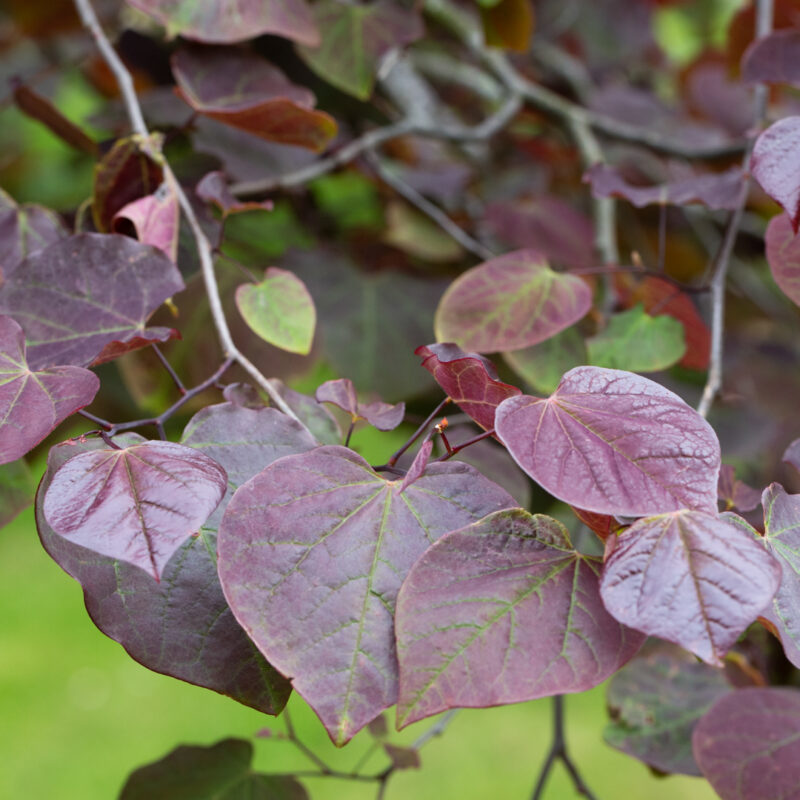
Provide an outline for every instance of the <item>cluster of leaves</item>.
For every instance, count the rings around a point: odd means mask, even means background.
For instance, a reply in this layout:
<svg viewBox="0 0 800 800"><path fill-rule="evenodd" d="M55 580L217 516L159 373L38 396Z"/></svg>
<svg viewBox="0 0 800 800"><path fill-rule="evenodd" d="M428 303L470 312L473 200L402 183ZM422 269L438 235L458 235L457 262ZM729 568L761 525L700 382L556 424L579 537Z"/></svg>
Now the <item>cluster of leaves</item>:
<svg viewBox="0 0 800 800"><path fill-rule="evenodd" d="M800 727L800 697L790 665L800 668L800 498L775 481L775 450L800 471L795 401L796 336L780 339L769 317L798 321L789 301L800 306L800 117L783 114L800 79L800 40L788 0L775 19L786 27L751 43L754 9L747 6L731 21L726 53L706 51L677 76L651 37L654 3L638 3L635 19L615 12L605 44L589 12L559 30L554 1L536 3L541 27L533 51L554 89L532 82L501 50L528 50L535 17L527 0L456 5L436 0L411 8L395 0L364 4L295 0L130 0L119 48L143 88L132 101L157 133L129 133L121 104L111 99L96 122L114 135L97 143L30 85L16 89L17 105L94 159L92 198L68 216L0 194L0 462L11 470L3 486L4 522L25 505L17 468L20 460L77 411L95 427L52 447L36 498L37 525L44 549L82 588L95 625L146 666L278 716L294 690L315 710L334 743L341 746L395 705L398 728L453 708L490 706L585 691L610 678L608 742L659 770L705 776L725 800L792 797L800 778L793 747ZM132 775L121 797L307 796L297 779L252 773L250 744L229 739L209 748L183 748ZM765 194L750 193L749 246L758 249L769 196L785 209L765 227L766 257L779 294L747 262L730 274L763 308L742 310L728 327L730 372L716 430L685 401L720 364L698 298L724 278L752 175ZM748 99L751 84L773 84L778 121L749 143L752 118L708 101L720 91ZM400 450L375 466L356 451L360 425L387 431L427 416ZM670 78L681 91L678 108L611 80L622 51L641 65L643 87ZM98 393L104 363L104 387L126 390L155 415L114 424L105 417L129 412ZM12 9L9 18L57 47L63 36L93 46L69 21L54 30ZM653 153L681 151L693 157L734 157L720 169L662 161ZM763 394L778 386L752 420L729 393ZM392 769L417 765L416 755L385 746L393 767L375 778L382 790ZM584 161L538 110L568 122ZM738 480L722 453L743 465L764 495ZM724 291L713 291L715 333L719 340ZM722 244L706 275L702 243ZM86 74L98 81L96 56L87 50ZM173 384L180 397L167 409L160 400ZM174 426L186 406L195 411L181 432ZM439 416L444 404L456 404L460 419ZM723 239L716 214L726 211L731 221ZM314 397L288 387L300 375ZM611 137L605 150L587 124ZM119 8L110 7L106 24L119 24Z"/></svg>

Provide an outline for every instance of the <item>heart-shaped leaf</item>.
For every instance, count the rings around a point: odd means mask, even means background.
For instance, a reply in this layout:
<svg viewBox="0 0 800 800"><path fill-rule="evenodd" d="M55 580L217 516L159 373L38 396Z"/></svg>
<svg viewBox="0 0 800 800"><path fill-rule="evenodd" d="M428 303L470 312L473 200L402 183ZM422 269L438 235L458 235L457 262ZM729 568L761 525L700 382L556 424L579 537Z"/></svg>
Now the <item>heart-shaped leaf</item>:
<svg viewBox="0 0 800 800"><path fill-rule="evenodd" d="M214 0L127 0L127 2L162 23L170 36L180 35L185 38L204 42L229 43L247 40L263 34L273 34L313 46L319 42L319 35L310 10L305 0L228 0L223 5Z"/></svg>
<svg viewBox="0 0 800 800"><path fill-rule="evenodd" d="M685 510L639 520L623 532L605 565L600 590L605 607L619 621L643 632L678 644L712 665L717 665L744 630L770 602L780 582L780 565L747 531L723 518L703 512Z"/></svg>
<svg viewBox="0 0 800 800"><path fill-rule="evenodd" d="M66 462L55 474L43 502L43 512L48 523L56 533L95 552L138 566L159 580L166 564L180 545L206 521L222 499L227 485L226 471L209 457L191 448L171 442L153 441L118 449L105 449L80 454Z"/></svg>
<svg viewBox="0 0 800 800"><path fill-rule="evenodd" d="M267 342L283 350L305 355L310 352L316 326L316 310L312 299L304 283L291 272L273 267L266 270L263 280L257 284L243 284L238 287L235 296L238 309L251 330Z"/></svg>
<svg viewBox="0 0 800 800"><path fill-rule="evenodd" d="M769 223L765 234L766 256L773 278L785 295L797 305L800 305L800 237L787 214L781 214L772 218Z"/></svg>
<svg viewBox="0 0 800 800"><path fill-rule="evenodd" d="M718 700L696 726L693 735L694 754L700 769L723 800L798 800L800 794L800 691L787 688L745 688L728 694Z"/></svg>
<svg viewBox="0 0 800 800"><path fill-rule="evenodd" d="M756 141L751 158L751 173L767 194L783 207L789 216L792 228L796 234L800 223L800 148L800 116L789 116L777 121L761 134Z"/></svg>
<svg viewBox="0 0 800 800"><path fill-rule="evenodd" d="M169 328L145 328L147 317L168 298L183 289L184 285L176 266L159 250L121 235L81 234L60 241L30 256L0 287L0 314L7 314L17 321L24 330L28 345L27 357L30 368L36 370L54 365L72 365L83 366L104 361L153 341L162 341L178 334Z"/></svg>
<svg viewBox="0 0 800 800"><path fill-rule="evenodd" d="M353 422L363 419L377 429L383 431L392 430L402 423L405 413L405 403L400 403L393 405L378 401L367 403L359 401L354 385L349 379L338 379L325 382L318 387L315 394L316 400L321 403L329 403L336 406L350 415Z"/></svg>
<svg viewBox="0 0 800 800"><path fill-rule="evenodd" d="M779 83L796 84L800 83L800 32L795 29L774 30L768 35L755 40L749 46L743 57L741 65L742 80L754 83Z"/></svg>
<svg viewBox="0 0 800 800"><path fill-rule="evenodd" d="M565 528L556 520L519 509L496 512L470 526L444 535L415 563L403 584L397 601L396 632L400 673L400 688L397 713L399 728L451 707L485 707L586 690L602 682L635 654L645 637L624 627L603 610L597 589L601 563L574 551Z"/></svg>
<svg viewBox="0 0 800 800"><path fill-rule="evenodd" d="M315 98L311 90L292 84L280 70L254 53L236 48L204 47L196 45L178 50L172 58L172 70L182 96L197 112L270 141L303 147L316 151L322 151L337 133L336 122L326 113L314 110Z"/></svg>
<svg viewBox="0 0 800 800"><path fill-rule="evenodd" d="M7 279L22 260L33 253L67 236L67 232L59 217L53 212L41 206L28 204L17 205L12 198L0 189L0 268L3 278Z"/></svg>
<svg viewBox="0 0 800 800"><path fill-rule="evenodd" d="M180 209L177 195L169 183L164 182L155 193L140 198L126 205L115 214L112 223L112 231L124 233L126 223L132 227L137 239L141 242L158 248L174 263L177 259Z"/></svg>
<svg viewBox="0 0 800 800"><path fill-rule="evenodd" d="M315 710L335 743L343 744L397 699L397 668L393 634L395 600L402 581L414 562L438 536L477 520L495 510L515 506L511 496L463 463L430 464L424 474L400 493L401 481L383 481L360 456L345 448L325 446L306 454L282 458L237 490L223 517L218 544L220 578L231 609L259 648Z"/></svg>
<svg viewBox="0 0 800 800"><path fill-rule="evenodd" d="M647 654L640 654L615 675L609 683L606 697L611 721L603 732L606 743L663 772L701 776L692 752L692 733L696 723L717 699L733 690L722 671L698 662L684 651L663 646Z"/></svg>
<svg viewBox="0 0 800 800"><path fill-rule="evenodd" d="M547 339L581 319L591 307L592 297L590 287L577 276L554 272L539 254L530 250L520 250L497 257L467 271L452 283L441 299L434 322L436 337L439 341L455 342L465 350L480 353L520 349Z"/></svg>
<svg viewBox="0 0 800 800"><path fill-rule="evenodd" d="M6 316L0 316L0 464L11 462L23 456L73 413L92 402L99 388L100 382L95 374L80 367L62 366L32 371L26 360L26 351L23 331L14 320Z"/></svg>
<svg viewBox="0 0 800 800"><path fill-rule="evenodd" d="M706 421L675 394L649 379L627 372L590 367L578 367L565 374L556 392L545 400L524 395L503 401L496 412L496 433L522 469L554 496L574 506L605 515L640 516L689 507L716 513L720 450L716 435Z"/></svg>

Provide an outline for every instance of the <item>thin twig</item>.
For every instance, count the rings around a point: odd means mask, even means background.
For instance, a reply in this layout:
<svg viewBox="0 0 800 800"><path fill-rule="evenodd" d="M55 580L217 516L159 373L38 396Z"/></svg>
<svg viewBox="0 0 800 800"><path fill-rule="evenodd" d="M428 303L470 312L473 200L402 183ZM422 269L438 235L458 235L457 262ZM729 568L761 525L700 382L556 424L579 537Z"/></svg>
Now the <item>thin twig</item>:
<svg viewBox="0 0 800 800"><path fill-rule="evenodd" d="M448 452L434 460L440 462L448 460L462 450L482 440L492 436L496 433L493 428L473 437L458 445L451 447L448 446Z"/></svg>
<svg viewBox="0 0 800 800"><path fill-rule="evenodd" d="M446 729L451 723L461 709L451 709L444 713L441 717L413 742L412 749L419 750L428 743L432 739L442 735Z"/></svg>
<svg viewBox="0 0 800 800"><path fill-rule="evenodd" d="M183 395L187 391L183 383L177 374L156 343L151 344L152 349L167 372L178 390Z"/></svg>
<svg viewBox="0 0 800 800"><path fill-rule="evenodd" d="M408 440L389 458L385 468L393 467L399 459L414 443L426 430L433 420L438 416L445 406L451 402L451 397L445 397L421 424Z"/></svg>
<svg viewBox="0 0 800 800"><path fill-rule="evenodd" d="M99 425L107 430L111 430L114 427L112 423L87 411L84 409L79 409L77 412L78 415L82 416L92 422Z"/></svg>
<svg viewBox="0 0 800 800"><path fill-rule="evenodd" d="M286 733L287 739L293 743L297 749L301 752L319 768L320 772L326 775L330 775L335 772L331 767L314 753L297 735L287 708L282 711L282 717L286 727Z"/></svg>

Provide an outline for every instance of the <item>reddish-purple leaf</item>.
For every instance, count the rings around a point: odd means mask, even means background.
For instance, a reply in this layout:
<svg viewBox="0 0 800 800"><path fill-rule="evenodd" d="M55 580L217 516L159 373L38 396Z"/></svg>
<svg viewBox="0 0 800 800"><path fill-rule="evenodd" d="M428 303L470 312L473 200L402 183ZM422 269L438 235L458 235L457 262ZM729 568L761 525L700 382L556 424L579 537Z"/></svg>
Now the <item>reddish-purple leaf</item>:
<svg viewBox="0 0 800 800"><path fill-rule="evenodd" d="M203 201L216 205L224 217L233 214L256 210L272 210L273 204L271 200L257 201L248 201L240 200L231 193L224 172L214 171L205 175L196 186L195 192Z"/></svg>
<svg viewBox="0 0 800 800"><path fill-rule="evenodd" d="M759 505L761 498L759 491L751 487L735 477L735 471L732 466L724 464L721 467L718 488L718 498L724 505L724 511L737 511L741 513L754 510Z"/></svg>
<svg viewBox="0 0 800 800"><path fill-rule="evenodd" d="M106 449L80 454L66 462L55 474L44 500L43 509L46 520L56 533L97 553L134 564L159 580L166 564L180 545L206 521L222 499L227 485L226 471L209 457L189 447L171 442L154 441L119 449Z"/></svg>
<svg viewBox="0 0 800 800"><path fill-rule="evenodd" d="M698 765L722 800L798 800L800 796L800 691L787 688L744 688L728 694L718 700L696 726L693 735L693 749Z"/></svg>
<svg viewBox="0 0 800 800"><path fill-rule="evenodd" d="M434 324L437 340L455 342L463 349L480 353L520 349L547 339L581 319L591 307L592 294L588 285L578 277L553 271L539 254L530 250L522 250L499 256L467 271L452 283L440 301Z"/></svg>
<svg viewBox="0 0 800 800"><path fill-rule="evenodd" d="M796 84L800 83L800 31L793 29L782 29L774 31L766 36L753 41L744 54L741 66L742 79L747 82L758 83L777 83Z"/></svg>
<svg viewBox="0 0 800 800"><path fill-rule="evenodd" d="M578 367L565 374L556 392L545 400L524 395L506 400L497 408L495 432L524 471L555 497L580 508L603 514L637 516L690 508L716 512L720 449L716 434L706 421L675 394L655 382L632 373L594 367Z"/></svg>
<svg viewBox="0 0 800 800"><path fill-rule="evenodd" d="M17 205L12 198L0 189L0 274L6 280L22 260L33 253L67 236L67 232L59 217L53 212L41 206L29 204Z"/></svg>
<svg viewBox="0 0 800 800"><path fill-rule="evenodd" d="M668 205L678 205L701 204L711 209L735 209L739 203L739 191L745 179L744 171L739 167L734 167L724 172L699 175L655 186L637 186L629 183L615 166L603 164L595 164L584 174L584 181L590 183L593 195L597 197L619 197L627 200L638 208L653 204Z"/></svg>
<svg viewBox="0 0 800 800"><path fill-rule="evenodd" d="M768 224L765 236L766 256L773 278L784 294L796 304L800 306L800 238L788 215L784 213L773 217Z"/></svg>
<svg viewBox="0 0 800 800"><path fill-rule="evenodd" d="M184 285L176 266L159 250L121 235L81 234L58 242L26 259L0 288L0 312L13 317L23 328L28 344L28 361L32 369L62 364L85 366L154 341L162 341L178 334L167 328L145 329L146 319L168 298L183 289Z"/></svg>
<svg viewBox="0 0 800 800"><path fill-rule="evenodd" d="M385 481L358 455L342 447L321 447L304 455L283 457L236 491L221 524L218 546L220 579L232 611L259 648L315 710L335 743L343 744L397 699L397 669L393 633L395 600L402 581L416 559L442 534L476 521L492 511L515 506L511 496L463 463L430 464L425 473L400 494L401 481Z"/></svg>
<svg viewBox="0 0 800 800"><path fill-rule="evenodd" d="M433 441L429 438L424 441L407 472L401 484L399 492L402 493L413 483L425 473L433 448Z"/></svg>
<svg viewBox="0 0 800 800"><path fill-rule="evenodd" d="M400 673L400 687L397 712L398 728L451 707L487 707L591 689L618 670L639 648L645 637L622 626L603 610L598 591L599 561L574 551L566 529L556 520L519 509L496 512L470 526L444 535L415 563L403 584L397 601L396 632Z"/></svg>
<svg viewBox="0 0 800 800"><path fill-rule="evenodd" d="M182 96L197 112L270 141L303 147L316 151L322 151L337 133L336 122L326 113L314 110L315 98L310 90L291 83L281 71L254 53L236 48L203 47L196 45L178 50L172 58L172 69Z"/></svg>
<svg viewBox="0 0 800 800"><path fill-rule="evenodd" d="M349 414L354 422L361 418L379 430L384 431L392 430L402 423L405 413L405 406L403 402L393 405L379 401L364 403L359 401L353 383L348 379L338 379L325 382L317 388L315 395L318 402L331 403Z"/></svg>
<svg viewBox="0 0 800 800"><path fill-rule="evenodd" d="M23 330L11 317L0 316L0 464L14 461L29 451L70 415L92 402L100 386L98 377L84 368L72 366L61 366L32 371L27 363Z"/></svg>
<svg viewBox="0 0 800 800"><path fill-rule="evenodd" d="M751 173L768 195L783 207L789 216L793 230L797 234L800 218L800 115L782 118L758 136L753 150L751 162Z"/></svg>
<svg viewBox="0 0 800 800"><path fill-rule="evenodd" d="M521 389L499 381L495 368L489 360L478 354L465 352L456 345L449 343L421 346L415 350L415 354L423 357L422 366L429 371L440 386L455 403L467 414L486 430L494 428L495 409L506 398L521 394Z"/></svg>
<svg viewBox="0 0 800 800"><path fill-rule="evenodd" d="M164 182L155 193L138 199L126 205L116 213L112 221L112 230L124 234L126 222L132 226L138 240L143 243L151 245L161 250L171 261L176 262L177 258L180 211L177 194L167 182Z"/></svg>
<svg viewBox="0 0 800 800"><path fill-rule="evenodd" d="M319 35L311 12L305 0L226 0L225 4L214 0L127 0L129 4L152 16L165 26L170 36L180 35L185 38L203 42L230 43L248 40L263 34L273 34L312 46L319 41Z"/></svg>
<svg viewBox="0 0 800 800"><path fill-rule="evenodd" d="M712 665L720 665L722 658L744 630L768 605L780 583L780 565L747 531L725 519L705 512L684 510L638 520L620 535L616 547L606 563L600 589L605 608L619 621L643 632L678 644Z"/></svg>

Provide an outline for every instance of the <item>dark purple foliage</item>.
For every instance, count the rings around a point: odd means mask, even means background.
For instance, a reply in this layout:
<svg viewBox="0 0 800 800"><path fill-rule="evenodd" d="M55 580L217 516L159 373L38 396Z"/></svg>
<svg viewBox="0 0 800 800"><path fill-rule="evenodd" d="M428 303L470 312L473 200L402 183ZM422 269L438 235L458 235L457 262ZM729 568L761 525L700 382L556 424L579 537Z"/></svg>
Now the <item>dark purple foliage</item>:
<svg viewBox="0 0 800 800"><path fill-rule="evenodd" d="M782 206L789 216L793 231L797 233L800 222L800 181L797 176L800 171L800 116L792 116L781 119L772 125L759 136L754 147L751 160L751 172L766 193Z"/></svg>
<svg viewBox="0 0 800 800"><path fill-rule="evenodd" d="M225 174L219 171L211 171L200 180L195 189L196 194L205 202L215 205L224 217L233 214L254 210L270 210L274 207L272 201L245 201L237 199L230 191Z"/></svg>
<svg viewBox="0 0 800 800"><path fill-rule="evenodd" d="M800 32L795 29L775 30L767 36L753 41L745 53L741 66L743 80L753 83L779 83L796 84L800 83Z"/></svg>
<svg viewBox="0 0 800 800"><path fill-rule="evenodd" d="M393 405L378 401L367 403L359 401L354 385L349 379L338 379L323 383L316 389L316 400L321 403L329 403L338 407L350 415L353 422L362 419L381 431L392 430L402 423L405 413L405 403L400 403Z"/></svg>
<svg viewBox="0 0 800 800"><path fill-rule="evenodd" d="M0 273L6 280L22 260L37 251L68 236L67 231L58 216L51 211L41 206L28 204L18 205L9 197L0 194Z"/></svg>
<svg viewBox="0 0 800 800"><path fill-rule="evenodd" d="M758 507L761 500L761 495L759 491L751 487L735 477L735 472L732 466L725 464L721 465L718 489L718 499L722 502L724 511L736 511L740 513L751 511Z"/></svg>

